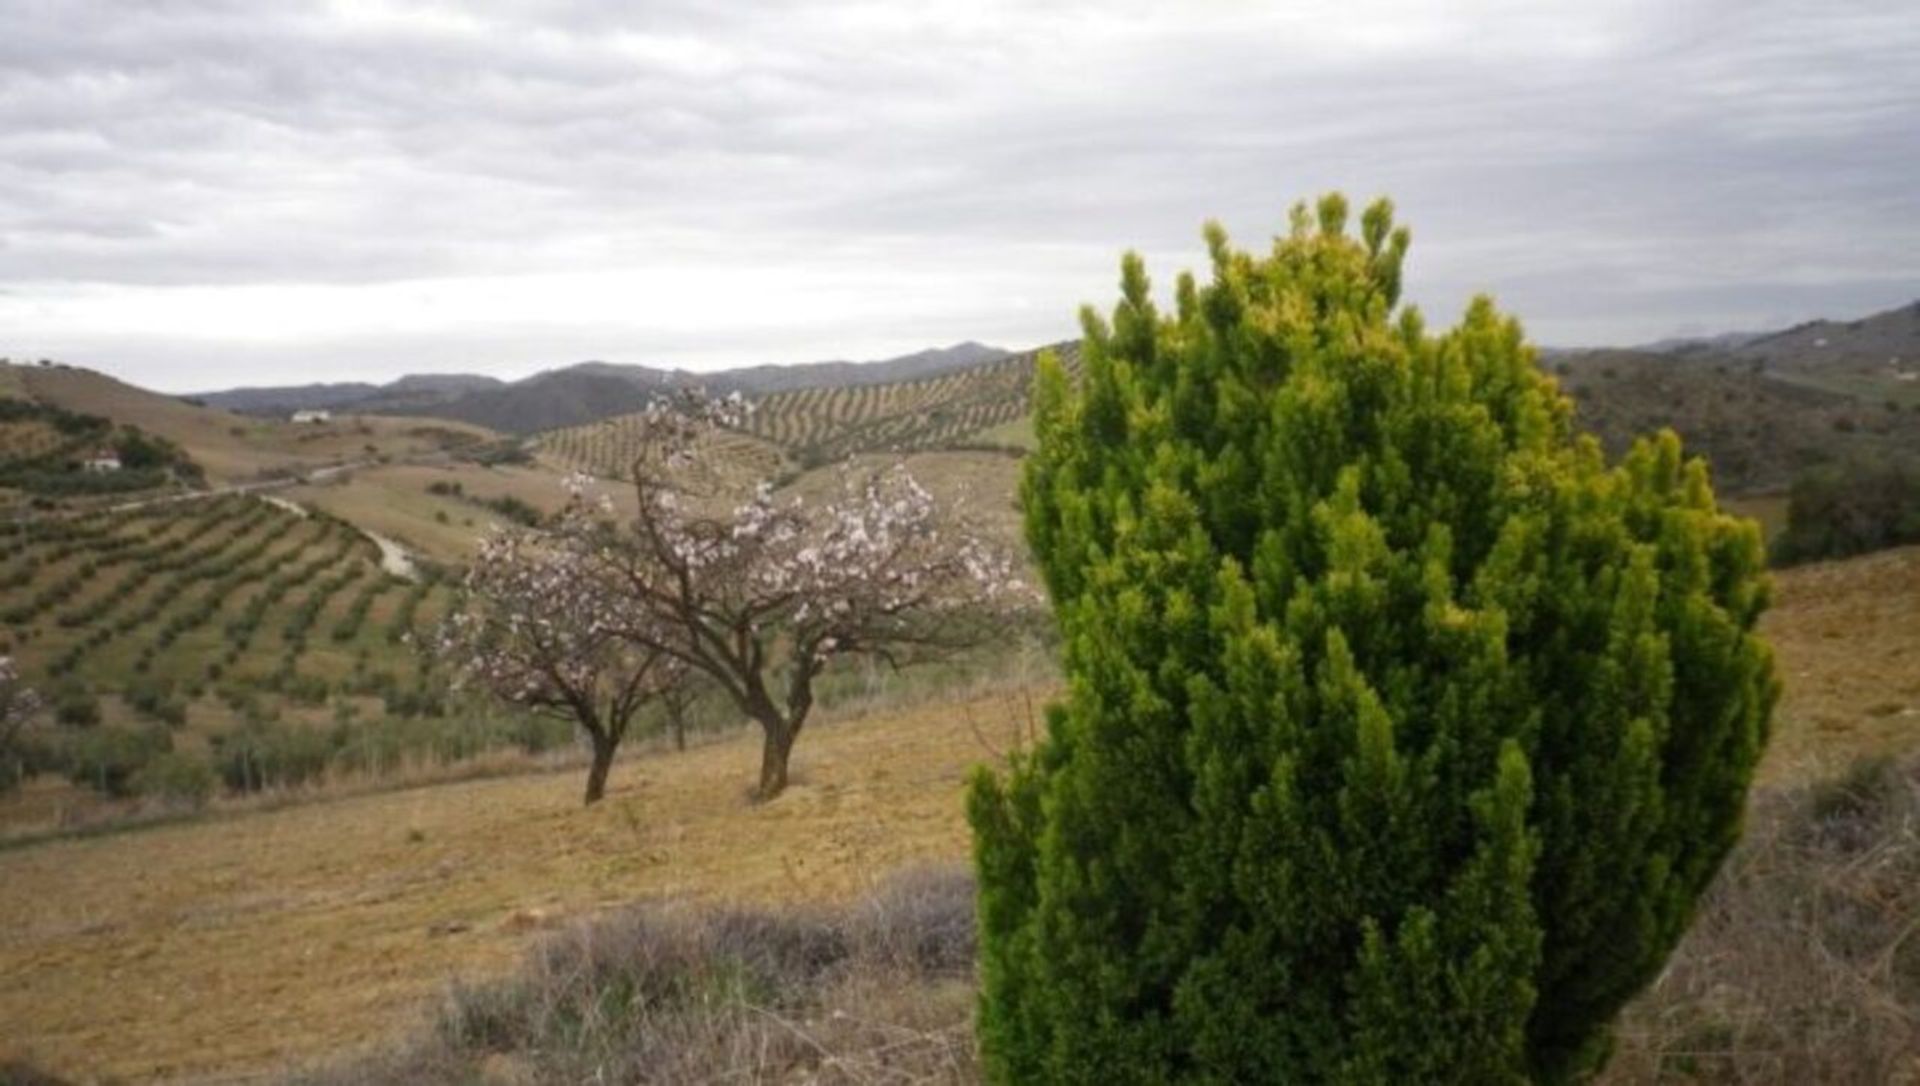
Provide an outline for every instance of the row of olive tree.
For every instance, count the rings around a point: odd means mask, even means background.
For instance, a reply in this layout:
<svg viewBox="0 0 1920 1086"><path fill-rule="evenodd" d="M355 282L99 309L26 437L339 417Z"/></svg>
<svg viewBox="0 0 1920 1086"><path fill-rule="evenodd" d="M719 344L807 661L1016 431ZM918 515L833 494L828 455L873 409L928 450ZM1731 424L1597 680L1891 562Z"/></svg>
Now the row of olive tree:
<svg viewBox="0 0 1920 1086"><path fill-rule="evenodd" d="M465 676L506 701L578 721L594 751L584 799L600 799L614 754L642 707L657 700L676 716L695 681L721 693L764 733L755 797L770 800L787 786L791 753L814 707L816 681L835 658L866 654L900 666L980 643L999 611L1024 599L1010 555L974 531L900 467L846 474L840 495L824 500L777 496L764 480L749 490L730 484L703 437L738 423L744 406L687 395L659 402L647 413L650 441L631 467L637 506L623 519L607 496L592 497L587 479L575 480L573 501L545 527L504 527L485 540L468 578L469 600L445 625L440 648L460 662Z"/></svg>

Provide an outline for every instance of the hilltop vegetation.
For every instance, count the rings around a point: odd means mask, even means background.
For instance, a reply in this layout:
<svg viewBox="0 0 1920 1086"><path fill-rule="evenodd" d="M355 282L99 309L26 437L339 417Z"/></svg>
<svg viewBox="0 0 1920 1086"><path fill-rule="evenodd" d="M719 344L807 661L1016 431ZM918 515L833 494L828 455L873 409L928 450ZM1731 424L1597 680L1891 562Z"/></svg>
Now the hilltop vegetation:
<svg viewBox="0 0 1920 1086"><path fill-rule="evenodd" d="M100 495L125 495L204 483L204 472L174 443L129 425L116 426L111 419L21 399L0 399L0 513L19 502L6 496L9 490L45 504L52 498Z"/></svg>
<svg viewBox="0 0 1920 1086"><path fill-rule="evenodd" d="M1733 356L1759 362L1768 374L1780 380L1826 390L1867 403L1893 403L1911 409L1920 405L1920 300L1907 305L1854 320L1814 320L1778 332L1751 337L1731 348Z"/></svg>
<svg viewBox="0 0 1920 1086"><path fill-rule="evenodd" d="M1716 485L1734 493L1783 490L1805 468L1865 456L1920 457L1920 413L1825 387L1784 379L1757 359L1700 351L1665 354L1601 349L1554 356L1547 364L1578 404L1577 420L1599 436L1611 455L1620 455L1635 437L1670 426L1712 465Z"/></svg>
<svg viewBox="0 0 1920 1086"><path fill-rule="evenodd" d="M891 384L809 389L778 393L759 400L744 426L749 433L789 450L802 466L816 466L866 452L904 453L960 447L976 440L981 434L1026 417L1037 351L1002 358L938 376ZM1054 350L1077 359L1077 344L1061 344Z"/></svg>

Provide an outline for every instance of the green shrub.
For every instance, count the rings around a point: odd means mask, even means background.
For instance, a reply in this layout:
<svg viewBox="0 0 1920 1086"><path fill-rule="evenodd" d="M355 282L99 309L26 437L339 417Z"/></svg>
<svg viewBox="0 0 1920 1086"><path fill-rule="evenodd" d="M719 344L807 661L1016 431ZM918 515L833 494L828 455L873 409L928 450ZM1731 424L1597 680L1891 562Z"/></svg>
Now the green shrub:
<svg viewBox="0 0 1920 1086"><path fill-rule="evenodd" d="M69 688L56 694L55 717L60 724L75 727L93 727L101 722L101 708L98 698L88 691Z"/></svg>
<svg viewBox="0 0 1920 1086"><path fill-rule="evenodd" d="M1406 238L1383 201L1347 237L1345 201L1329 196L1264 258L1234 251L1212 226L1213 283L1180 279L1173 316L1156 312L1139 258L1128 255L1112 323L1086 314L1080 387L1050 358L1036 377L1037 446L1023 488L1028 534L1062 628L1068 699L1050 712L1047 738L1003 783L981 772L969 797L981 883L983 1054L995 1079L1018 1082L1565 1082L1604 1060L1613 1014L1658 972L1733 842L1776 692L1768 650L1751 632L1769 597L1757 525L1718 513L1704 467L1664 433L1610 469L1511 321L1477 299L1458 328L1436 337L1397 303Z"/></svg>
<svg viewBox="0 0 1920 1086"><path fill-rule="evenodd" d="M1843 557L1906 544L1920 543L1920 464L1890 459L1855 459L1843 463L1818 466L1796 476L1790 489L1787 527L1774 544L1774 556L1777 562L1788 563Z"/></svg>
<svg viewBox="0 0 1920 1086"><path fill-rule="evenodd" d="M145 796L155 796L196 808L202 807L211 795L216 782L215 774L203 758L170 751L156 757L133 775L131 783L134 791Z"/></svg>
<svg viewBox="0 0 1920 1086"><path fill-rule="evenodd" d="M112 797L123 798L134 794L134 777L157 758L171 750L171 735L165 727L156 725L142 728L96 727L76 734L70 743L66 760L69 779Z"/></svg>
<svg viewBox="0 0 1920 1086"><path fill-rule="evenodd" d="M255 720L234 731L213 737L214 766L226 787L233 792L252 792L271 787L294 787L314 781L325 775L336 751L334 736L320 729L286 725L270 720Z"/></svg>

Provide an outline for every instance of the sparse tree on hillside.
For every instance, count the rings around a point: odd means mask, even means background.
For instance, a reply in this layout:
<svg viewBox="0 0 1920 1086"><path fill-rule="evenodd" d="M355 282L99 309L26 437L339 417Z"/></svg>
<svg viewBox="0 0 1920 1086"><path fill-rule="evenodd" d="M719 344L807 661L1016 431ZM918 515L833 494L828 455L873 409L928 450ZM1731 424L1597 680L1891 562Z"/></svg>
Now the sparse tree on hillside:
<svg viewBox="0 0 1920 1086"><path fill-rule="evenodd" d="M1565 1082L1602 1062L1612 1015L1659 971L1732 843L1777 692L1769 651L1753 632L1769 594L1758 527L1717 511L1705 468L1665 432L1609 468L1511 321L1478 299L1458 328L1435 337L1398 300L1407 236L1381 201L1349 236L1345 201L1327 197L1264 257L1237 251L1211 226L1212 283L1180 279L1171 316L1157 312L1140 259L1129 254L1111 323L1087 312L1081 386L1045 362L1035 383L1038 444L1023 485L1029 535L1063 630L1069 697L1051 712L1047 739L1003 781L982 771L969 798L981 884L983 1050L993 1078L1011 1082Z"/></svg>
<svg viewBox="0 0 1920 1086"><path fill-rule="evenodd" d="M39 720L44 708L43 700L34 689L22 682L12 657L0 656L0 793L10 789L28 773L25 740L29 727Z"/></svg>
<svg viewBox="0 0 1920 1086"><path fill-rule="evenodd" d="M523 529L500 529L485 539L467 577L467 604L450 615L440 632L437 650L457 662L463 681L475 684L503 701L577 723L588 738L593 756L584 793L586 805L602 799L611 763L638 710L666 686L678 681L680 669L668 655L624 635L645 618L623 612L619 587L597 575L603 572L588 556Z"/></svg>
<svg viewBox="0 0 1920 1086"><path fill-rule="evenodd" d="M666 657L714 685L763 730L763 755L755 796L770 800L787 786L789 757L814 705L815 682L833 658L864 653L900 665L979 642L991 628L983 618L1024 598L1010 556L940 509L933 496L901 468L848 477L840 496L822 501L777 497L765 482L741 500L701 438L736 418L740 405L693 398L657 405L649 414L649 449L632 466L639 509L630 522L618 522L609 503L576 499L546 537L600 594L610 622L633 652Z"/></svg>

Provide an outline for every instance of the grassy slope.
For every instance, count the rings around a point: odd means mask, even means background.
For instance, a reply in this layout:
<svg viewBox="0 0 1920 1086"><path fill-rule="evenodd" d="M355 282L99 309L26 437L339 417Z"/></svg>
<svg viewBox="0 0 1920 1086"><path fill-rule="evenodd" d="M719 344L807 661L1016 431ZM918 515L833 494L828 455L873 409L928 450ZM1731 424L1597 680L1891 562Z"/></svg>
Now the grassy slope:
<svg viewBox="0 0 1920 1086"><path fill-rule="evenodd" d="M442 465L388 465L358 470L342 481L293 488L285 492L287 497L315 507L393 539L435 561L457 565L469 560L479 537L503 519L474 501L511 496L549 513L567 501L563 469L547 464L489 467L465 462ZM435 484L458 484L465 497L435 495L427 489ZM631 506L631 499L621 487L607 487L618 502Z"/></svg>
<svg viewBox="0 0 1920 1086"><path fill-rule="evenodd" d="M291 423L248 418L224 411L204 408L120 382L106 375L78 368L10 366L0 370L6 382L17 385L38 401L136 426L174 441L207 470L211 483L241 480L272 470L305 469L376 454L398 457L433 452L451 439L477 440L493 436L487 431L461 422L379 417L346 417L321 426L296 426Z"/></svg>
<svg viewBox="0 0 1920 1086"><path fill-rule="evenodd" d="M577 808L578 770L446 785L0 853L0 915L19 918L0 939L0 972L21 980L0 990L0 1020L21 1024L9 1041L58 1071L136 1076L261 1068L379 1041L414 1029L448 974L492 975L513 962L533 929L629 900L680 897L772 903L852 896L903 863L963 858L969 845L959 800L966 771L1012 748L1048 689L1029 686L819 727L796 750L797 787L772 805L753 809L743 799L757 752L748 733L682 754L627 760L616 771L610 800L592 811ZM1920 738L1920 679L1908 662L1920 653L1920 609L1899 605L1920 596L1920 548L1781 573L1779 605L1766 621L1788 689L1764 775L1770 786L1792 785L1866 750L1913 749Z"/></svg>

